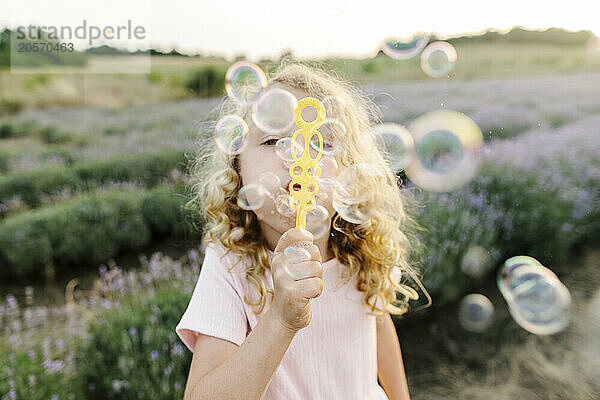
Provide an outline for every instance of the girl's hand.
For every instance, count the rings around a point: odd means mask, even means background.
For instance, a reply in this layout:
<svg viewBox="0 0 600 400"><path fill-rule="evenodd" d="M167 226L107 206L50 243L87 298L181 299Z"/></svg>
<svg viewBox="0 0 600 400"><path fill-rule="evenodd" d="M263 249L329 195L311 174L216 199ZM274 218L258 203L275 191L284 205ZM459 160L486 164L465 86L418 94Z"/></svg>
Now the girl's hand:
<svg viewBox="0 0 600 400"><path fill-rule="evenodd" d="M322 260L319 249L313 242L313 235L305 229L292 228L284 233L279 240L270 263L274 286L273 312L284 327L296 332L309 324L312 316L312 310L310 299L317 297L322 293L323 286L322 277ZM303 248L310 253L310 260L291 260L284 255L284 250L291 246ZM288 270L301 271L301 275L293 273L294 277L287 272L284 262L288 263Z"/></svg>

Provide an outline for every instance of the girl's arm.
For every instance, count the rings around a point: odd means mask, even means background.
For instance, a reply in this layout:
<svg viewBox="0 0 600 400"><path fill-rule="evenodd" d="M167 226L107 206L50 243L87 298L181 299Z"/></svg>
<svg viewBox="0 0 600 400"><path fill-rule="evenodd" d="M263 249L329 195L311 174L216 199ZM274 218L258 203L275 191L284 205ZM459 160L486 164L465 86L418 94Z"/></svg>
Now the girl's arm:
<svg viewBox="0 0 600 400"><path fill-rule="evenodd" d="M394 324L388 312L382 319L377 321L377 359L378 377L385 392L390 400L410 400L410 397L402 358L400 346Z"/></svg>
<svg viewBox="0 0 600 400"><path fill-rule="evenodd" d="M241 345L224 362L204 376L199 376L201 368L197 368L194 372L191 368L184 396L184 400L209 399L242 399L257 400L262 399L271 380L296 333L283 326L270 308Z"/></svg>

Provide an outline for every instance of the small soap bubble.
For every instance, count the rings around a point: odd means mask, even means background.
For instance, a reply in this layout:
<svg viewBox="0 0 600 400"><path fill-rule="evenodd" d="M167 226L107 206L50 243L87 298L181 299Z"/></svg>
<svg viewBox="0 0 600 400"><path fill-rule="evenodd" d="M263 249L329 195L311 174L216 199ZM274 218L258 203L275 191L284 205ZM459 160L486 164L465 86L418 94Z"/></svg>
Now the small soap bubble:
<svg viewBox="0 0 600 400"><path fill-rule="evenodd" d="M337 178L339 184L336 191L335 197L338 201L350 204L362 202L366 200L367 194L363 189L363 185L369 181L374 181L378 176L377 168L370 164L364 163L356 163L347 167L342 170Z"/></svg>
<svg viewBox="0 0 600 400"><path fill-rule="evenodd" d="M553 272L539 263L536 259L526 256L517 256L507 260L499 271L497 280L498 288L508 304L510 313L514 320L522 327L532 333L540 335L547 335L559 332L569 324L570 319L571 296L569 291Z"/></svg>
<svg viewBox="0 0 600 400"><path fill-rule="evenodd" d="M281 187L281 182L279 178L275 173L269 171L261 174L258 179L259 182L263 187L268 195L273 198L275 196L279 195Z"/></svg>
<svg viewBox="0 0 600 400"><path fill-rule="evenodd" d="M275 145L276 149L276 154L285 162L294 162L294 158L292 155L292 150L291 145L292 141L292 137L285 137L278 140ZM300 158L302 155L304 147L301 140L303 135L298 135L294 143L294 150L296 158Z"/></svg>
<svg viewBox="0 0 600 400"><path fill-rule="evenodd" d="M316 181L319 186L319 192L315 195L319 198L324 200L325 199L333 198L337 185L337 181L332 178L317 178Z"/></svg>
<svg viewBox="0 0 600 400"><path fill-rule="evenodd" d="M468 249L462 259L461 266L462 272L473 278L478 278L484 275L487 271L492 261L488 251L484 247L477 245L471 245Z"/></svg>
<svg viewBox="0 0 600 400"><path fill-rule="evenodd" d="M391 58L399 60L404 60L412 58L420 53L425 47L429 41L430 35L425 33L416 35L412 38L407 40L389 40L385 41L381 48L384 53Z"/></svg>
<svg viewBox="0 0 600 400"><path fill-rule="evenodd" d="M460 304L459 313L459 321L464 328L473 332L483 332L490 326L493 321L494 311L494 307L490 300L485 296L481 294L469 294L463 298Z"/></svg>
<svg viewBox="0 0 600 400"><path fill-rule="evenodd" d="M311 259L311 255L309 251L304 248L294 246L290 246L284 249L283 256L283 263L285 271L294 279L301 279L308 276L306 272L302 270L298 264Z"/></svg>
<svg viewBox="0 0 600 400"><path fill-rule="evenodd" d="M218 147L227 154L232 155L241 153L245 148L247 144L248 126L244 120L237 115L226 115L217 122L215 129L215 140Z"/></svg>
<svg viewBox="0 0 600 400"><path fill-rule="evenodd" d="M398 172L404 169L406 165L413 161L415 156L414 139L408 130L404 127L398 124L392 123L383 123L372 128L368 134L372 134L375 138L376 145L386 161L388 161L391 168L394 172Z"/></svg>
<svg viewBox="0 0 600 400"><path fill-rule="evenodd" d="M328 156L333 156L341 152L344 143L343 139L346 133L346 128L343 123L336 119L326 118L317 130L320 132L323 139L323 145L322 154ZM317 136L313 135L310 143L312 148L317 151L319 150L319 141ZM311 153L311 157L315 158L315 155Z"/></svg>
<svg viewBox="0 0 600 400"><path fill-rule="evenodd" d="M332 206L341 218L348 222L361 225L368 224L370 219L370 211L364 202L350 202L342 200L338 198L334 197L332 202Z"/></svg>
<svg viewBox="0 0 600 400"><path fill-rule="evenodd" d="M279 88L273 88L265 92L261 97L253 106L252 119L256 126L264 132L276 134L286 132L292 128L294 123L293 116L293 111L298 101L290 92Z"/></svg>
<svg viewBox="0 0 600 400"><path fill-rule="evenodd" d="M265 189L259 184L255 183L251 183L243 186L240 190L238 194L237 204L241 208L245 210L256 210L262 207L264 203L265 195Z"/></svg>
<svg viewBox="0 0 600 400"><path fill-rule="evenodd" d="M288 217L295 216L296 211L298 203L292 196L284 194L277 196L275 202L276 206L276 210L282 215Z"/></svg>
<svg viewBox="0 0 600 400"><path fill-rule="evenodd" d="M330 156L324 156L316 163L321 169L321 176L324 177L332 177L332 178L336 176L338 172L338 164L335 158Z"/></svg>
<svg viewBox="0 0 600 400"><path fill-rule="evenodd" d="M436 78L446 76L453 70L457 57L456 49L450 43L443 41L437 41L428 45L421 54L421 68L428 76Z"/></svg>
<svg viewBox="0 0 600 400"><path fill-rule="evenodd" d="M320 205L318 205L307 212L306 217L306 229L312 233L314 238L319 238L323 237L328 234L330 226L330 218L329 213L326 208ZM320 193L320 187L319 190Z"/></svg>
<svg viewBox="0 0 600 400"><path fill-rule="evenodd" d="M480 162L480 152L483 142L483 136L480 129L473 120L461 113L448 110L439 110L424 114L413 121L408 128L415 142L415 157L405 168L406 175L412 182L424 189L437 192L442 192L455 190L465 185L475 176Z"/></svg>
<svg viewBox="0 0 600 400"><path fill-rule="evenodd" d="M255 102L263 93L267 85L267 77L260 67L251 63L241 61L233 64L227 71L225 81L226 79L225 87L229 97L243 104Z"/></svg>

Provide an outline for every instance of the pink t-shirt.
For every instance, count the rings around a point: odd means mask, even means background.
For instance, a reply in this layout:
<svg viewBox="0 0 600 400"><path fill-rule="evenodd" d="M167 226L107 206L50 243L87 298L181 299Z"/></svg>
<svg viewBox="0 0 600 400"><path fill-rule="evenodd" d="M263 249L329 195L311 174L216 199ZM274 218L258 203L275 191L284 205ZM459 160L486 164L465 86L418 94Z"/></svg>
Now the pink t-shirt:
<svg viewBox="0 0 600 400"><path fill-rule="evenodd" d="M297 332L272 379L263 398L269 400L343 399L347 400L388 399L377 381L377 341L375 316L367 315L368 308L362 304L362 294L355 287L355 277L345 286L340 278L340 272L344 267L335 258L323 263L323 290L320 296L312 299L312 319L308 326ZM176 328L176 333L193 353L198 333L224 339L240 346L268 309L270 294L261 315L254 314L252 307L244 302L244 294L253 302L259 297L256 288L246 281L244 270L247 260L241 261L230 273L226 270L234 264L238 256L231 252L222 258L226 250L220 245L210 244L205 251L205 256L198 280L187 308ZM267 268L263 280L269 289L273 289L271 271Z"/></svg>

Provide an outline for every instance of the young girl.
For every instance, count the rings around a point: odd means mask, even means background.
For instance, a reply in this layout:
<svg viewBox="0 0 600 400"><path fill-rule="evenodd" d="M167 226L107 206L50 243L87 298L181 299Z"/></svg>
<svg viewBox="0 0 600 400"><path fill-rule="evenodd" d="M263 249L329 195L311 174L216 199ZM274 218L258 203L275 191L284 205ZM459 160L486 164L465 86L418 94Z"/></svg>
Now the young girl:
<svg viewBox="0 0 600 400"><path fill-rule="evenodd" d="M327 117L337 118L346 127L342 137L326 137L342 146L334 157L339 169L323 169L321 178L337 178L347 167L368 165L371 172L347 182L360 195L360 208L369 218L356 223L343 220L332 206L331 196L319 196L316 203L329 210L326 235L313 235L309 231L295 228L295 216L278 214L274 202L268 199L262 207L249 211L238 207L237 199L240 189L270 172L279 178L286 193L290 192L288 167L277 154L276 142L293 132L275 135L262 132L252 121L250 108L225 99L220 111L221 115L235 112L249 124L248 142L241 154L229 155L216 149L208 150L209 142L203 143L194 166L193 200L188 204L203 215L205 258L191 300L175 331L193 354L185 395L185 399L257 399L278 400L335 399L377 399L408 400L409 395L398 338L390 314L401 315L407 311L408 298L415 291L400 283L401 273L408 270L409 234L418 225L406 213L406 198L368 131L376 109L361 92L336 77L317 69L300 64L281 65L269 82L268 90L278 87L289 91L299 100L305 97L338 99L327 107ZM288 247L305 248L311 258L291 260L284 251Z"/></svg>

